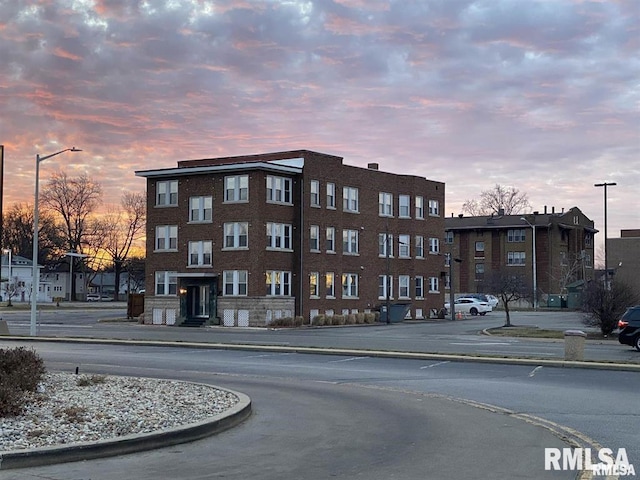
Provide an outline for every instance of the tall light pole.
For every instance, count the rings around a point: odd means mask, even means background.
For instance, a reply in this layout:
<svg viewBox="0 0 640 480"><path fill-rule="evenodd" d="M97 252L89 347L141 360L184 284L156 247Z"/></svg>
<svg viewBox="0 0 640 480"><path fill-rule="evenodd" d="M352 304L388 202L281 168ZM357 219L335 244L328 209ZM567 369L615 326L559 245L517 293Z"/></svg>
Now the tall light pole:
<svg viewBox="0 0 640 480"><path fill-rule="evenodd" d="M526 222L532 229L532 253L533 275L533 307L535 311L537 308L537 270L536 247L536 236L535 215L534 218L534 224L530 223L525 217L521 217L521 220Z"/></svg>
<svg viewBox="0 0 640 480"><path fill-rule="evenodd" d="M32 268L31 310L30 327L30 336L37 336L37 298L39 291L38 249L39 217L39 166L41 162L50 158L68 151L75 152L83 151L72 147L42 157L38 154L36 154L35 188L34 205L33 245Z"/></svg>
<svg viewBox="0 0 640 480"><path fill-rule="evenodd" d="M6 291L8 296L8 301L7 305L8 307L12 306L11 298L13 294L13 290L11 289L12 267L12 249L3 249L3 253L8 253L8 278L7 287Z"/></svg>
<svg viewBox="0 0 640 480"><path fill-rule="evenodd" d="M608 285L609 279L608 261L607 248L607 186L615 186L618 184L614 182L605 182L603 183L594 184L595 187L604 187L604 261L605 279L606 285Z"/></svg>

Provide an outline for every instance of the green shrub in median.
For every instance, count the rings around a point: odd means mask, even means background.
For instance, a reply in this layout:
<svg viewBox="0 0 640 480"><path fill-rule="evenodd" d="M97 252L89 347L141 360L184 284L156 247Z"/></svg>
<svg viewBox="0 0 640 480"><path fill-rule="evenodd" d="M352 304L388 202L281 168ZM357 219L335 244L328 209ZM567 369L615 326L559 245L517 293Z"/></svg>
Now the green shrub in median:
<svg viewBox="0 0 640 480"><path fill-rule="evenodd" d="M23 409L26 392L35 392L46 371L43 359L32 350L19 347L11 349L0 349L0 417L19 415Z"/></svg>

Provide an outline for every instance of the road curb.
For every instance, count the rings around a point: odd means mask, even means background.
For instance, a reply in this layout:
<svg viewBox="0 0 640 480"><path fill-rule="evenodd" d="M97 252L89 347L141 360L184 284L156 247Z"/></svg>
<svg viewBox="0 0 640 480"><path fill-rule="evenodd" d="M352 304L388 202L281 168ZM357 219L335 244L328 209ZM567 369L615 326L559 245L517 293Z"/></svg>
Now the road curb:
<svg viewBox="0 0 640 480"><path fill-rule="evenodd" d="M96 442L85 442L53 447L46 447L23 450L12 452L0 452L0 470L27 468L69 462L89 460L156 449L197 440L219 433L240 424L250 416L252 411L250 398L245 394L224 388L210 385L205 386L229 392L237 396L240 401L231 408L220 414L203 421L173 428L145 434L134 434Z"/></svg>
<svg viewBox="0 0 640 480"><path fill-rule="evenodd" d="M504 357L475 355L411 352L357 349L285 346L246 344L228 344L201 342L105 339L65 337L0 336L0 340L39 342L101 344L172 347L226 350L297 353L333 355L364 356L388 358L485 363L555 367L564 368L576 368L640 372L640 364L590 361L577 361L514 357Z"/></svg>

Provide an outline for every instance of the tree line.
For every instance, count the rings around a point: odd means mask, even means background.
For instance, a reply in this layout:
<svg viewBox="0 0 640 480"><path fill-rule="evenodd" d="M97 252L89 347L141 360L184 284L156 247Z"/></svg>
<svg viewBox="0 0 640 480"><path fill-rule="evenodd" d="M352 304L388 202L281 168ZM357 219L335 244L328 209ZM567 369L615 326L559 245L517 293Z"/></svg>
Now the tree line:
<svg viewBox="0 0 640 480"><path fill-rule="evenodd" d="M86 260L91 264L112 267L115 274L116 295L122 271L135 267L138 271L145 258L133 256L133 248L144 235L146 219L146 193L123 193L118 206L109 206L103 215L97 211L103 204L103 190L101 184L84 174L77 177L70 177L64 172L56 172L41 186L39 229L38 237L39 241L38 263L42 265L54 265L62 260L68 252L87 255ZM29 258L33 257L33 204L15 203L8 208L2 219L2 246L11 250L12 254ZM68 256L69 261L74 262L74 271L80 271L81 261L78 257ZM76 297L75 282L71 282L72 286L71 299Z"/></svg>

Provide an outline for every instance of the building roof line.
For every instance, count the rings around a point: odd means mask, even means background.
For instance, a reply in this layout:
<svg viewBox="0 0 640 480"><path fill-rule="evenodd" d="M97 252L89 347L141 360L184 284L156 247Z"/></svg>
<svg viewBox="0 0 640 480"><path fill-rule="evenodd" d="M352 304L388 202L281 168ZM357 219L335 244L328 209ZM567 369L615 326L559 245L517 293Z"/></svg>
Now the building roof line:
<svg viewBox="0 0 640 480"><path fill-rule="evenodd" d="M281 173L298 174L302 173L302 168L280 165L270 162L252 162L248 163L229 164L197 167L176 167L163 169L145 170L141 170L135 171L135 175L139 177L151 178L168 177L184 176L202 173L223 172L258 170L263 170Z"/></svg>

